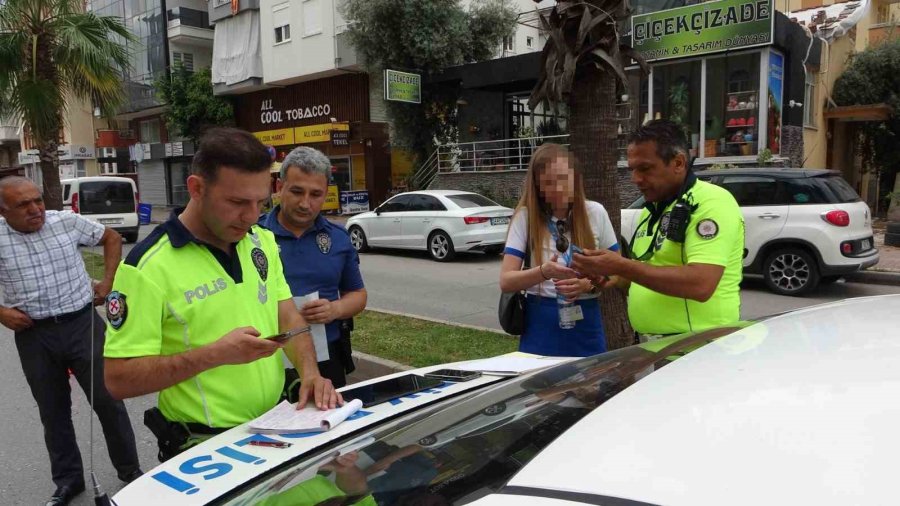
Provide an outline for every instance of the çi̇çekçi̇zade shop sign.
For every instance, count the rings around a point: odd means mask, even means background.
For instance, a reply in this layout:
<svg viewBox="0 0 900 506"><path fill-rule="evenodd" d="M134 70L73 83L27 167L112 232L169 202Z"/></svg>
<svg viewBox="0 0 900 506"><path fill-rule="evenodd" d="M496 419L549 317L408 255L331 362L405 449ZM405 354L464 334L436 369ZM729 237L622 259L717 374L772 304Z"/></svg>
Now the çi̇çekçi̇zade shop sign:
<svg viewBox="0 0 900 506"><path fill-rule="evenodd" d="M774 17L771 0L722 0L635 16L632 21L633 46L648 61L687 57L770 44L772 39Z"/></svg>

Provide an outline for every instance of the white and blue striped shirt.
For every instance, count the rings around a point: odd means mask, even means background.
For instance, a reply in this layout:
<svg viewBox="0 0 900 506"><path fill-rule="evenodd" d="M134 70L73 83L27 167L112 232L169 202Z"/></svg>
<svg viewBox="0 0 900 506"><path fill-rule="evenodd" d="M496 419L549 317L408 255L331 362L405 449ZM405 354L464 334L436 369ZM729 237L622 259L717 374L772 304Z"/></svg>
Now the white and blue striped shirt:
<svg viewBox="0 0 900 506"><path fill-rule="evenodd" d="M44 225L38 232L22 233L11 228L4 219L0 218L0 286L3 290L5 307L15 307L33 319L41 319L72 312L80 309L93 300L93 289L78 247L79 245L96 246L105 232L104 226L71 212L47 211Z"/></svg>

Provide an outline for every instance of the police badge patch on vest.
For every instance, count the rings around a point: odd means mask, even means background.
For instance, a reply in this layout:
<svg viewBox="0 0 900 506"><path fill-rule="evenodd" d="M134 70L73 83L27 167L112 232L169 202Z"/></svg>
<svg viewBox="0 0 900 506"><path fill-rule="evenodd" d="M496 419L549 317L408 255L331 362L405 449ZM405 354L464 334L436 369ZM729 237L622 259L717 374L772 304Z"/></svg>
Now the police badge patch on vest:
<svg viewBox="0 0 900 506"><path fill-rule="evenodd" d="M264 252L259 248L253 248L251 252L251 257L254 265L262 281L266 281L268 272L268 261L266 256Z"/></svg>
<svg viewBox="0 0 900 506"><path fill-rule="evenodd" d="M106 298L106 313L107 319L113 329L118 330L125 322L127 314L126 296L118 291L111 291Z"/></svg>
<svg viewBox="0 0 900 506"><path fill-rule="evenodd" d="M717 224L714 220L710 219L704 219L699 222L697 226L697 233L704 239L712 239L718 234L719 228Z"/></svg>
<svg viewBox="0 0 900 506"><path fill-rule="evenodd" d="M318 247L323 254L328 254L332 246L332 239L327 232L320 232L316 237L316 242Z"/></svg>

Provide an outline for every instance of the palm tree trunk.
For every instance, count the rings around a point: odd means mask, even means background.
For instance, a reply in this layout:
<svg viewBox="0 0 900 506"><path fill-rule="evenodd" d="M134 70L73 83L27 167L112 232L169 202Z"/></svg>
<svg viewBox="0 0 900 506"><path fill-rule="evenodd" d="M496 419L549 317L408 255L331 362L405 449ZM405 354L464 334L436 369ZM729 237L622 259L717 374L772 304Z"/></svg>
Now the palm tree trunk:
<svg viewBox="0 0 900 506"><path fill-rule="evenodd" d="M579 76L569 102L569 112L568 129L570 133L570 148L575 156L577 164L582 173L587 198L601 203L607 211L618 236L620 232L621 216L618 186L616 113L615 109L616 81L612 75L595 71ZM601 294L600 301L606 335L608 350L616 349L633 344L634 335L627 314L627 301L624 293L617 290L609 290Z"/></svg>
<svg viewBox="0 0 900 506"><path fill-rule="evenodd" d="M59 163L57 133L57 137L46 140L40 141L39 150L39 155L41 171L43 183L43 196L46 208L50 210L62 210L63 206L62 201L62 195L59 171Z"/></svg>

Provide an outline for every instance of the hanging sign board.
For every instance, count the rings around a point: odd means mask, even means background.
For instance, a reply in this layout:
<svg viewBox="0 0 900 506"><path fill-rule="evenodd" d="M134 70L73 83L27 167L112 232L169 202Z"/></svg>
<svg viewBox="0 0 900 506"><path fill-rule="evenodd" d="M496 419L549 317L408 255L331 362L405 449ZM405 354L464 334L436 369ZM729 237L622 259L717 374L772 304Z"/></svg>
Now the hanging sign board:
<svg viewBox="0 0 900 506"><path fill-rule="evenodd" d="M386 69L384 72L384 86L385 100L421 104L421 76L418 74L409 73Z"/></svg>

